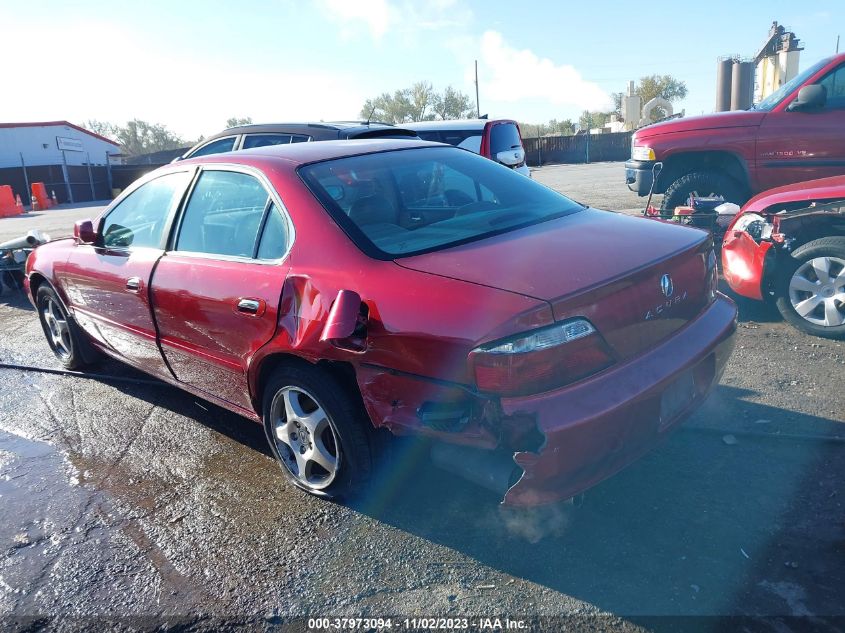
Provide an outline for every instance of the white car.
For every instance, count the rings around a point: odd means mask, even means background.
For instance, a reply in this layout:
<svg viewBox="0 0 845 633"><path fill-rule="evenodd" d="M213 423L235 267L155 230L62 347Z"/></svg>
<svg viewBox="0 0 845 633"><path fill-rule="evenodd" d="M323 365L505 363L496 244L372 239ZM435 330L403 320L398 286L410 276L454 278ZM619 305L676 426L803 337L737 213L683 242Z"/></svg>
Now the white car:
<svg viewBox="0 0 845 633"><path fill-rule="evenodd" d="M518 124L514 120L500 119L495 120L479 119L462 120L428 121L407 124L403 124L404 128L415 131L421 139L432 141L441 142L469 150L511 168L525 176L530 177L530 170L525 161L525 153Z"/></svg>

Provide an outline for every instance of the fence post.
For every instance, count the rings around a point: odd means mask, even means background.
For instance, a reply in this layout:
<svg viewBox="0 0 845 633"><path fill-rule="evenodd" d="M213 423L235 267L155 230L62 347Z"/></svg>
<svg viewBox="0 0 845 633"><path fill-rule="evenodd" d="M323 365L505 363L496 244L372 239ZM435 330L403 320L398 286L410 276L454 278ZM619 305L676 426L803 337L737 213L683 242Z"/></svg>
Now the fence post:
<svg viewBox="0 0 845 633"><path fill-rule="evenodd" d="M22 152L19 153L25 182L26 189L22 198L28 202L31 198L31 190L25 163L24 158Z"/></svg>
<svg viewBox="0 0 845 633"><path fill-rule="evenodd" d="M91 191L91 198L92 202L96 200L96 196L95 192L90 159L90 153L86 151L87 172L88 170L89 183Z"/></svg>
<svg viewBox="0 0 845 633"><path fill-rule="evenodd" d="M69 203L73 204L74 202L71 188L70 184L68 171L66 159L66 155L65 150L61 150L62 156L62 169Z"/></svg>
<svg viewBox="0 0 845 633"><path fill-rule="evenodd" d="M539 126L538 127L538 135L537 139L538 149L538 167L542 167L542 160L541 149L542 139L541 130Z"/></svg>
<svg viewBox="0 0 845 633"><path fill-rule="evenodd" d="M108 187L109 187L108 195L111 199L112 194L113 184L111 167L108 150L105 153L105 161L107 172Z"/></svg>

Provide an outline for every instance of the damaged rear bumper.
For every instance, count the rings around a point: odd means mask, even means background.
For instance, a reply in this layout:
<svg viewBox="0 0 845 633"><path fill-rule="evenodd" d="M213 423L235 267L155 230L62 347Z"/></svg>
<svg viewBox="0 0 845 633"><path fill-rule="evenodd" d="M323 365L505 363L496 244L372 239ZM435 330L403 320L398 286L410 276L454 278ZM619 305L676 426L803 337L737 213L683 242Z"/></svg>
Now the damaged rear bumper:
<svg viewBox="0 0 845 633"><path fill-rule="evenodd" d="M719 381L733 346L733 335L736 329L736 307L729 299L720 294L701 316L654 349L597 376L561 390L529 397L501 399L504 417L532 415L545 440L538 452L516 452L513 460L524 470L521 478L506 493L503 504L517 506L541 505L569 498L611 476L650 450L665 435L696 408Z"/></svg>

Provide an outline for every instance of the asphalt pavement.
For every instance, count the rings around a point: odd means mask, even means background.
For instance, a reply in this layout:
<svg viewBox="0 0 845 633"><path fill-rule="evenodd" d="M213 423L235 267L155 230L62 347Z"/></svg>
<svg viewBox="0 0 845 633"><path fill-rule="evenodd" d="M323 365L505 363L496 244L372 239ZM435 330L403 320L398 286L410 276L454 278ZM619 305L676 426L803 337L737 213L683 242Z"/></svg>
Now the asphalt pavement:
<svg viewBox="0 0 845 633"><path fill-rule="evenodd" d="M482 617L566 617L542 622L560 628L679 630L691 621L670 616L710 616L694 622L705 630L724 630L725 621L711 616L749 616L768 630L786 630L792 616L813 616L817 630L836 630L845 615L845 459L844 343L804 336L788 326L767 305L741 301L737 346L720 387L694 416L647 457L588 492L579 508L564 504L525 512L503 511L491 495L432 467L416 442L396 444L368 496L348 505L329 503L301 493L285 482L257 425L113 361L104 361L85 377L0 368L0 615L0 627L31 626L35 617L63 618L51 621L98 631L109 617L124 626L150 630L164 622L191 630L244 626L263 630L296 617L468 616L475 623ZM30 304L20 294L7 292L0 296L0 363L57 369ZM585 203L620 209L637 207L621 183L620 164L544 167L533 175ZM67 222L93 214L91 209L64 209L34 218L37 222ZM5 218L0 221L0 240L10 229Z"/></svg>

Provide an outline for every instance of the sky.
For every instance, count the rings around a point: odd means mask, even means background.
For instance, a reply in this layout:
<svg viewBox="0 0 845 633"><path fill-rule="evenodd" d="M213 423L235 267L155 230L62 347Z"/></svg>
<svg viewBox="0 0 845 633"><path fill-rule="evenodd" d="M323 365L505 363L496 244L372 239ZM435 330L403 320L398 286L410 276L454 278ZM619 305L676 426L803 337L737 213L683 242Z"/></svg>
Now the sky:
<svg viewBox="0 0 845 633"><path fill-rule="evenodd" d="M686 82L690 94L676 107L693 115L714 110L716 59L722 55L754 56L775 20L794 31L804 44L801 69L835 52L837 35L843 36L840 50L845 50L845 0L716 0L668 3L555 1L535 2L452 0L144 0L70 0L59 2L0 0L0 122L67 120L80 124L91 118L121 124L133 118L161 124L188 140L220 131L229 117L250 117L257 122L355 119L366 99L426 80L439 90L451 85L475 98L474 64L477 59L481 113L531 122L578 117L583 110L609 109L612 92L624 92L628 81L650 74L669 74Z"/></svg>

